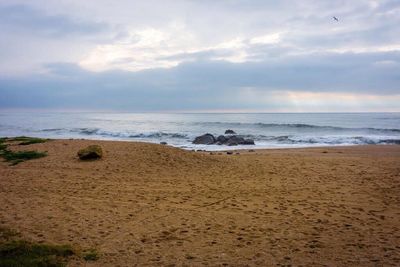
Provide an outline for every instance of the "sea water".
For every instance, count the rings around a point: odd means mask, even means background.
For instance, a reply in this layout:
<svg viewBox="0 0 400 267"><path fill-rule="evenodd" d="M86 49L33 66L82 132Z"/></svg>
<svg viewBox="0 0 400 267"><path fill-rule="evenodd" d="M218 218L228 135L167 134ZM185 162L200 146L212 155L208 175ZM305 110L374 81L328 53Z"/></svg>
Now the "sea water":
<svg viewBox="0 0 400 267"><path fill-rule="evenodd" d="M400 144L400 113L237 113L181 113L177 114L161 113L65 112L4 112L0 113L0 136L32 136L52 138L76 138L108 140L141 141L155 143L166 142L170 145L187 149L197 149L218 150L242 148L285 148L348 145L379 144ZM191 143L195 137L206 133L210 133L216 136L223 134L228 129L233 129L238 135L255 140L255 145L230 147L215 145L195 145Z"/></svg>

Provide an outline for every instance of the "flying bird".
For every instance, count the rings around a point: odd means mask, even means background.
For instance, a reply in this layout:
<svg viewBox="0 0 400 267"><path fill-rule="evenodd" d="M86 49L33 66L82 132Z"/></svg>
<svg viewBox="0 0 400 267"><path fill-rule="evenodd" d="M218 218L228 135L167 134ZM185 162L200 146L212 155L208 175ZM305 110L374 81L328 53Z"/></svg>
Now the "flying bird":
<svg viewBox="0 0 400 267"><path fill-rule="evenodd" d="M333 16L333 18L335 21L339 21L337 17Z"/></svg>

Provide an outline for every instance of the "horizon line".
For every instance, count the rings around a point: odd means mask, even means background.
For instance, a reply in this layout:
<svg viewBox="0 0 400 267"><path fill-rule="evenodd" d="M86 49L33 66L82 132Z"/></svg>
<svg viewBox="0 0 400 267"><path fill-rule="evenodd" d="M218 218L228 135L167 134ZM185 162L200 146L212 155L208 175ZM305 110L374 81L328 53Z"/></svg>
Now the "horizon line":
<svg viewBox="0 0 400 267"><path fill-rule="evenodd" d="M148 114L158 114L162 113L171 114L264 114L296 114L307 113L312 114L335 113L376 113L400 113L400 110L386 110L378 111L380 110L367 111L363 110L359 111L288 111L279 111L248 110L165 110L143 111L116 110L106 109L107 110L87 109L59 109L27 108L0 108L0 112L8 112L6 113L15 112L46 112L69 113L125 113Z"/></svg>

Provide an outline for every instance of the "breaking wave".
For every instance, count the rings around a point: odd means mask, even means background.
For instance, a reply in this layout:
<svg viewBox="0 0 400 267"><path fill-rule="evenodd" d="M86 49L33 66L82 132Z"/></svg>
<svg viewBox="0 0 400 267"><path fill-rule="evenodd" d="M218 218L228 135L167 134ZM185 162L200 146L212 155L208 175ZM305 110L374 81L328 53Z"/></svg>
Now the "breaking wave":
<svg viewBox="0 0 400 267"><path fill-rule="evenodd" d="M313 136L299 134L291 135L274 135L252 134L247 134L245 135L238 135L245 138L254 140L258 143L291 145L307 145L305 144L315 145L319 144L324 145L366 144L400 144L400 137L394 136L376 136L348 135L342 135L320 136L317 135ZM194 135L172 132L145 132L141 133L123 132L117 132L107 131L97 128L77 128L69 129L56 128L52 129L43 129L42 132L69 133L74 133L85 136L94 136L116 138L147 140L151 140L155 141L163 139L172 139L186 141L191 141L194 137ZM385 129L363 128L362 129L381 131L386 134L389 133L397 133L400 131L396 129ZM321 127L302 124L283 124L284 126L291 125L288 127L310 127ZM337 128L339 127L323 127L326 128ZM347 128L339 128L341 129L349 129ZM282 124L277 125L282 126Z"/></svg>
<svg viewBox="0 0 400 267"><path fill-rule="evenodd" d="M237 128L248 127L278 129L293 129L300 130L304 129L317 130L323 130L346 131L363 131L385 133L400 133L400 129L373 128L354 128L346 127L324 126L308 124L300 124L296 123L290 124L268 123L252 123L230 122L198 122L192 124L203 126L205 127L210 126L218 126L228 128Z"/></svg>
<svg viewBox="0 0 400 267"><path fill-rule="evenodd" d="M119 132L107 131L97 128L77 128L69 129L55 128L53 129L44 129L41 131L48 132L59 132L57 133L64 132L77 133L83 135L96 135L100 136L120 138L152 138L157 139L165 137L168 138L185 138L189 137L185 134L179 133L155 132L145 133Z"/></svg>

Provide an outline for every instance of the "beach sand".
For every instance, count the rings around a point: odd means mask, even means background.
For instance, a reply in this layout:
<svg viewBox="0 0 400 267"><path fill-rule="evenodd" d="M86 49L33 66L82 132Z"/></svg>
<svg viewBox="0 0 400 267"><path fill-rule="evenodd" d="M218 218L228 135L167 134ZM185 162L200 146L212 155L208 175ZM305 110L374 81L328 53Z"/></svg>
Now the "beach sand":
<svg viewBox="0 0 400 267"><path fill-rule="evenodd" d="M58 244L70 244L80 249L95 248L100 254L100 258L92 263L73 258L69 266L225 266L395 266L400 264L400 146L363 146L324 148L240 151L240 155L185 151L172 147L146 143L79 140L55 140L44 143L26 146L11 146L12 149L35 149L48 152L48 157L27 161L11 167L7 162L0 162L0 225L19 231L28 240ZM77 150L91 144L97 144L103 147L105 154L102 160L84 162L77 160Z"/></svg>

